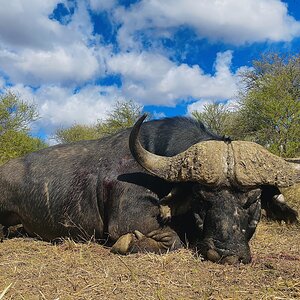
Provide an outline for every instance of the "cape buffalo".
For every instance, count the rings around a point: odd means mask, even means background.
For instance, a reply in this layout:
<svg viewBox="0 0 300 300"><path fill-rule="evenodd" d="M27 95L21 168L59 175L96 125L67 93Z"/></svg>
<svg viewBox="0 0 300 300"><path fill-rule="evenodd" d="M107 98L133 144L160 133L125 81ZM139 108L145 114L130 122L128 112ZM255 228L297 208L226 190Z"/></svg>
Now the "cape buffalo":
<svg viewBox="0 0 300 300"><path fill-rule="evenodd" d="M0 167L0 224L6 227L18 224L22 224L27 234L51 241L61 237L71 237L77 240L89 240L92 236L97 240L107 240L112 245L112 251L123 254L140 251L163 252L181 247L183 242L187 241L198 249L204 257L210 260L223 263L250 262L251 258L248 242L254 232L260 218L261 204L277 218L292 222L297 221L297 213L281 201L276 200L281 197L278 187L290 185L300 180L298 165L287 162L271 154L258 145L239 142L232 142L228 139L211 133L199 122L186 118L172 118L147 122L142 125L145 115L137 122L132 131L128 129L99 140L85 141L64 145L57 145L10 161ZM167 225L161 217L160 200L169 202L171 207L171 217Z"/></svg>

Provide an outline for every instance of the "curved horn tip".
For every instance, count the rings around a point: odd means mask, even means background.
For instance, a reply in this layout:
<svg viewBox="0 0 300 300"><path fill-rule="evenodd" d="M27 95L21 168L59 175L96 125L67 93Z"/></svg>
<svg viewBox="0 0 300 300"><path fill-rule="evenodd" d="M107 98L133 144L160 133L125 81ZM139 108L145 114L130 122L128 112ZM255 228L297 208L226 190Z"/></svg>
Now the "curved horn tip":
<svg viewBox="0 0 300 300"><path fill-rule="evenodd" d="M147 113L143 113L139 118L134 125L135 128L136 124L138 127L142 122L143 124L143 122L148 116L148 114Z"/></svg>
<svg viewBox="0 0 300 300"><path fill-rule="evenodd" d="M136 136L138 133L141 125L147 117L149 115L146 113L144 113L135 123L132 128L130 136L130 139L131 141L132 137Z"/></svg>
<svg viewBox="0 0 300 300"><path fill-rule="evenodd" d="M140 129L141 125L147 117L149 115L146 113L144 113L136 122L132 128L129 138L129 147L132 154L135 157L137 149L135 149L139 146L137 146L138 140L138 136Z"/></svg>

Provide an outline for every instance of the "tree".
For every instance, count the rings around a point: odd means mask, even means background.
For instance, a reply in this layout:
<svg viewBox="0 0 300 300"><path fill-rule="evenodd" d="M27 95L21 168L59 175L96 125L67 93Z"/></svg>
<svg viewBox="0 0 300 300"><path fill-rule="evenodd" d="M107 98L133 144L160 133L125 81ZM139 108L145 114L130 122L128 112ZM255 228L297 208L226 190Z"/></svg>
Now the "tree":
<svg viewBox="0 0 300 300"><path fill-rule="evenodd" d="M241 75L245 87L240 92L239 96L240 100L239 123L245 135L249 136L253 140L263 145L276 154L287 157L300 155L300 56L286 57L280 57L274 54L270 54L253 63L253 69L246 72Z"/></svg>
<svg viewBox="0 0 300 300"><path fill-rule="evenodd" d="M117 101L112 111L108 115L107 119L103 122L99 122L97 126L98 130L104 135L108 135L119 131L125 128L128 128L134 125L134 124L142 112L142 108L143 107L131 100L127 101Z"/></svg>
<svg viewBox="0 0 300 300"><path fill-rule="evenodd" d="M47 146L41 139L37 138L31 137L29 133L29 125L38 118L38 114L35 105L27 103L11 92L8 92L7 94L0 96L0 163L3 163L11 158L18 157L27 153L38 150Z"/></svg>
<svg viewBox="0 0 300 300"><path fill-rule="evenodd" d="M8 130L0 136L0 164L5 162L10 159L22 156L28 153L42 149L48 146L41 139L29 136L26 132L22 131Z"/></svg>
<svg viewBox="0 0 300 300"><path fill-rule="evenodd" d="M115 105L110 113L108 113L108 117L104 120L100 120L94 125L86 125L76 124L67 129L62 128L58 129L55 134L55 139L61 143L68 143L83 140L88 140L101 138L101 137L115 133L125 128L133 126L135 122L142 112L142 107L136 103L131 100L129 101L118 101Z"/></svg>
<svg viewBox="0 0 300 300"><path fill-rule="evenodd" d="M202 121L211 131L220 135L229 135L229 127L228 129L230 114L231 114L228 108L225 104L219 103L212 103L210 104L205 104L202 112L196 111L194 111L191 113L193 117L200 121Z"/></svg>
<svg viewBox="0 0 300 300"><path fill-rule="evenodd" d="M204 106L203 112L193 112L192 115L196 118L201 120L213 131L221 135L228 135L235 139L240 139L254 141L266 147L274 153L285 157L300 156L300 55L292 56L288 57L275 54L270 54L263 57L259 60L253 62L253 68L241 74L241 77L243 85L238 94L238 106L235 111L231 111L223 104L209 104Z"/></svg>
<svg viewBox="0 0 300 300"><path fill-rule="evenodd" d="M55 139L60 143L69 143L82 140L91 140L100 138L102 136L100 132L97 129L95 125L85 125L75 124L69 128L63 129L65 128L61 128L56 131L55 135Z"/></svg>
<svg viewBox="0 0 300 300"><path fill-rule="evenodd" d="M27 131L30 123L34 121L38 118L38 114L36 108L34 104L30 104L22 100L14 94L12 92L8 92L7 94L0 96L0 135L4 134L7 130L11 130L20 131L20 130Z"/></svg>

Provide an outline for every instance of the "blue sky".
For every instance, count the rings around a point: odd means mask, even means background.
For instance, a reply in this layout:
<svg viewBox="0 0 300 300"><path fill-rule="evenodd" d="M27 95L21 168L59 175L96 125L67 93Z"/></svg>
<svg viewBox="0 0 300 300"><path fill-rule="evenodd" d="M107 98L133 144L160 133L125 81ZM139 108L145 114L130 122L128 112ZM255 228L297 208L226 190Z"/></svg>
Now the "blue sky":
<svg viewBox="0 0 300 300"><path fill-rule="evenodd" d="M300 46L300 0L283 1L275 0L105 0L45 0L0 0L0 92L4 93L9 89L18 94L22 99L35 102L41 118L33 127L33 134L47 137L52 135L57 127L70 126L75 123L92 124L99 119L104 119L117 100L131 99L142 105L156 117L179 115L187 115L194 110L201 110L204 104L221 101L233 104L240 85L239 74L251 66L251 62L265 53L272 52L298 54Z"/></svg>

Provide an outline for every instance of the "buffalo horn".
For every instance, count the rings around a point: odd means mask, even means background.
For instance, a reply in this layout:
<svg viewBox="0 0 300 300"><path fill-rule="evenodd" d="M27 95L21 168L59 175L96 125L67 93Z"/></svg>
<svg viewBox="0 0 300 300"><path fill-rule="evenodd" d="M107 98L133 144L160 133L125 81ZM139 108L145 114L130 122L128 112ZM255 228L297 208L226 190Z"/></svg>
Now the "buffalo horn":
<svg viewBox="0 0 300 300"><path fill-rule="evenodd" d="M300 164L289 162L271 153L260 145L252 142L239 141L235 141L228 145L232 147L231 152L234 158L233 176L237 184L243 186L250 186L248 187L263 185L271 185L279 187L286 187L294 184L300 181Z"/></svg>
<svg viewBox="0 0 300 300"><path fill-rule="evenodd" d="M226 181L227 167L226 157L227 147L225 143L216 141L205 141L192 146L187 150L179 154L172 157L166 157L153 154L143 148L138 138L139 131L142 123L146 117L144 114L135 124L130 134L129 145L131 152L136 161L145 169L152 174L171 182L180 182L189 181L198 182L210 186L216 186L221 185Z"/></svg>
<svg viewBox="0 0 300 300"><path fill-rule="evenodd" d="M129 140L129 146L132 154L136 161L145 169L152 174L171 182L185 182L183 181L197 182L209 186L233 185L239 187L255 187L263 185L274 185L280 187L286 187L300 181L300 164L289 162L271 153L261 146L253 142L239 141L234 141L228 144L222 141L204 141L194 145L185 151L172 157L167 157L161 156L151 153L144 148L139 141L138 137L141 125L146 117L146 113L135 124L131 132Z"/></svg>

